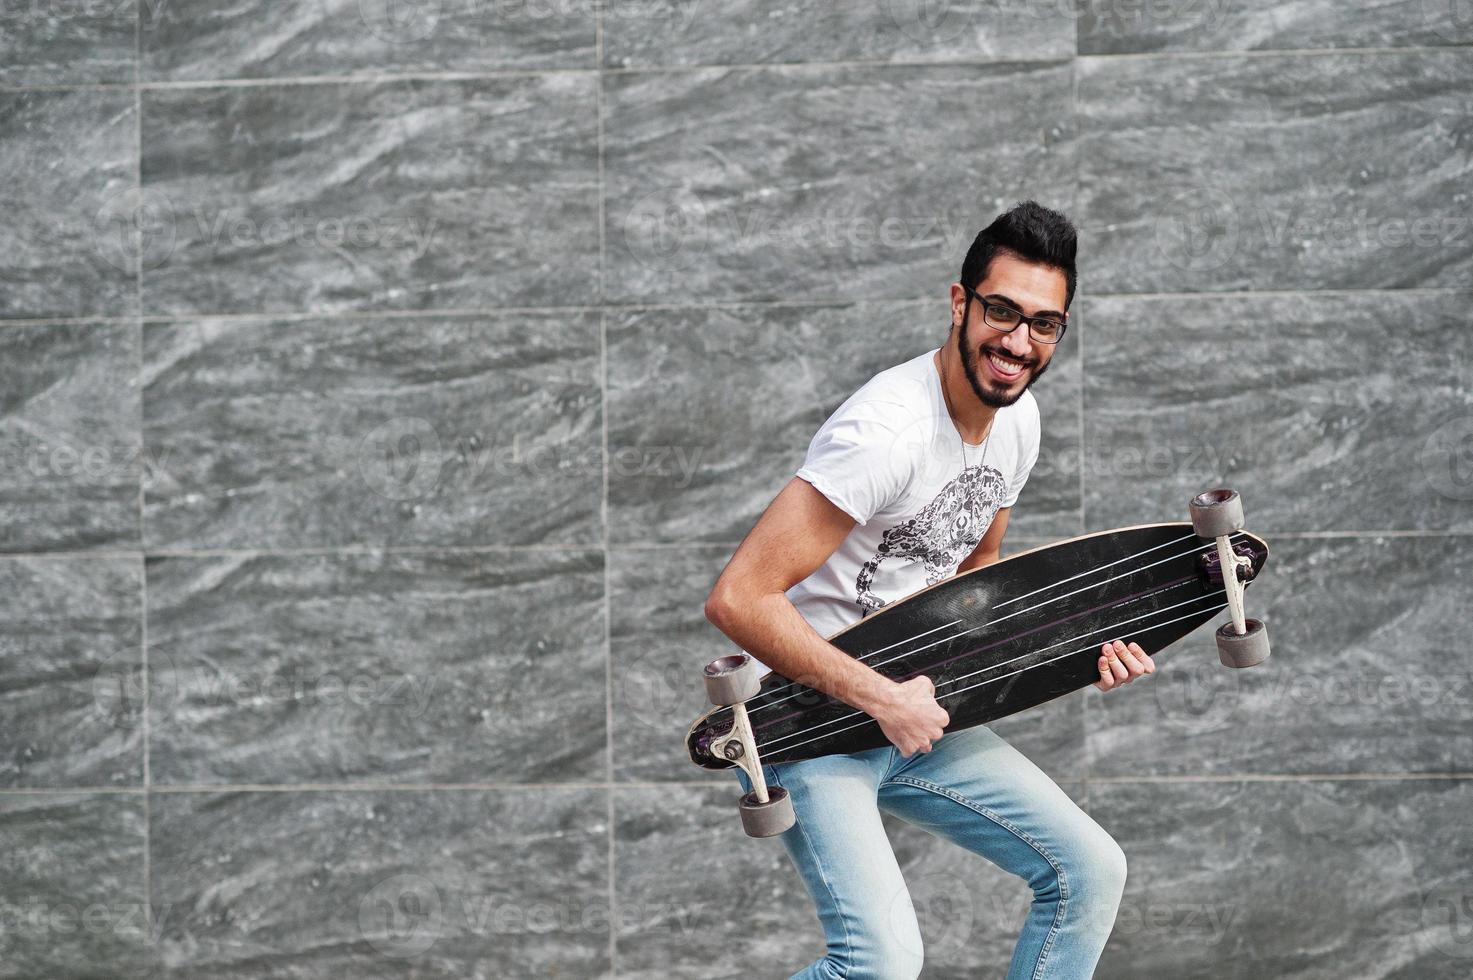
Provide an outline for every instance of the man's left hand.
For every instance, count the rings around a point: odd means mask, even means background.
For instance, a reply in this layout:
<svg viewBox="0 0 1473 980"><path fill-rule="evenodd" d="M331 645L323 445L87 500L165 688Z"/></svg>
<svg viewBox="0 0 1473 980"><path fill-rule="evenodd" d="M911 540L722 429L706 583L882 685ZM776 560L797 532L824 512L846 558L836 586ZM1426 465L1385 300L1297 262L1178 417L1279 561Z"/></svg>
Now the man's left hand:
<svg viewBox="0 0 1473 980"><path fill-rule="evenodd" d="M1103 645L1098 662L1101 679L1093 684L1098 690L1107 691L1133 680L1137 677L1155 672L1154 660L1136 643L1132 642L1127 646L1124 642L1117 640Z"/></svg>

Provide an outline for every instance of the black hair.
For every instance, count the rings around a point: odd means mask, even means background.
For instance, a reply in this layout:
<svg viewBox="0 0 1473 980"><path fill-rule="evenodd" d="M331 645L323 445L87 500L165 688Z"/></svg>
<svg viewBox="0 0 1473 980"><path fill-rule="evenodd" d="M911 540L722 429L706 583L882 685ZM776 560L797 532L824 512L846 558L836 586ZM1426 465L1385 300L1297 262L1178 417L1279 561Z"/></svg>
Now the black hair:
<svg viewBox="0 0 1473 980"><path fill-rule="evenodd" d="M1066 312L1075 293L1077 236L1075 228L1067 217L1032 200L1025 200L1000 215L976 236L963 262L960 282L975 288L986 279L993 258L1000 253L1010 253L1023 260L1045 264L1063 271L1066 277L1066 298L1064 308Z"/></svg>

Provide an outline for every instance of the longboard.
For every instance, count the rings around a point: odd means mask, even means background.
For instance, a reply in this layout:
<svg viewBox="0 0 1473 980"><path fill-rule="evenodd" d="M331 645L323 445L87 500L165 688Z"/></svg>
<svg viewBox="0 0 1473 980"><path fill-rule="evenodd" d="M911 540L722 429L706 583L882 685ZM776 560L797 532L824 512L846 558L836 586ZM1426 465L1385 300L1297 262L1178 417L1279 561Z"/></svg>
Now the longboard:
<svg viewBox="0 0 1473 980"><path fill-rule="evenodd" d="M953 577L887 605L831 636L829 642L890 678L901 681L924 673L935 683L937 701L950 715L949 731L983 724L1073 692L1099 679L1097 659L1101 644L1116 639L1137 643L1152 656L1209 621L1230 604L1218 541L1198 536L1191 522L1142 525L1095 533L1027 551ZM889 743L876 721L850 705L773 672L764 677L757 694L744 703L760 760L778 763L876 748ZM712 743L732 733L734 710L729 704L701 715L686 735L691 762L711 771L729 768L735 763L712 753ZM1236 529L1226 536L1236 577L1245 587L1261 572L1268 558L1268 543L1251 533Z"/></svg>

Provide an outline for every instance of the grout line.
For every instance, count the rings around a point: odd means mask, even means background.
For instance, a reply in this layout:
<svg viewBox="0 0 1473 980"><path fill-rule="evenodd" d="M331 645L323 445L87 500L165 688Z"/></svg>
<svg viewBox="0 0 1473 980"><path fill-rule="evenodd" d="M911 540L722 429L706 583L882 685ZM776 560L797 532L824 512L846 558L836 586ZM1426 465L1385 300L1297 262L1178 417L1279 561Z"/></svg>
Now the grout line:
<svg viewBox="0 0 1473 980"><path fill-rule="evenodd" d="M143 833L143 904L146 912L152 909L151 823L151 716L146 557L141 548L145 540L145 454L140 452L138 467L138 541L140 545L137 561L140 591L139 621L140 625L141 742ZM134 304L133 330L137 354L135 384L140 451L143 447L144 431L143 397L144 355L142 331L144 242L142 229L135 224L133 241L134 275ZM136 208L142 206L142 177L141 172L143 120L141 98L141 30L142 4L134 4L133 77L132 81L135 130L133 170Z"/></svg>
<svg viewBox="0 0 1473 980"><path fill-rule="evenodd" d="M684 74L710 71L785 72L857 68L887 70L969 68L1012 68L1023 70L1055 66L1078 60L1096 62L1147 60L1202 60L1393 55L1465 54L1473 50L1466 44L1351 47L1240 49L1209 51L1079 53L1074 54L1025 59L996 58L931 60L849 59L753 63L703 63L584 68L557 66L538 68L499 68L459 72L433 72L417 71L269 77L139 81L135 84L143 90L156 91L285 86L356 85L433 81L452 82L555 76ZM0 93L38 91L127 90L131 83L121 82L0 85Z"/></svg>
<svg viewBox="0 0 1473 980"><path fill-rule="evenodd" d="M558 545L488 545L446 546L429 544L376 547L359 545L306 548L210 548L206 549L160 548L109 550L74 549L39 552L0 552L0 560L102 559L144 557L155 558L360 556L397 555L559 553L586 554L602 550L679 552L707 549L731 549L740 543L738 538L725 541L618 542ZM1473 529L1394 529L1331 531L1281 531L1254 527L1253 532L1278 540L1372 540L1381 538L1432 539L1455 539L1473 536ZM1044 545L1078 535L1075 531L1055 534L1019 533L1010 536L1009 541Z"/></svg>
<svg viewBox="0 0 1473 980"><path fill-rule="evenodd" d="M607 275L604 93L603 88L603 10L600 4L595 10L595 37L594 52L595 88L597 219L598 262L597 295L600 302L599 324L601 448L601 505L603 576L603 641L605 664L605 738L606 778L610 788L614 783L614 758L613 665L611 635L611 588L609 550L609 440L608 435L609 391L607 316L603 310L607 295ZM607 949L610 977L618 976L617 924L620 920L617 895L616 862L616 815L613 789L605 789L607 848L607 899L610 916Z"/></svg>
<svg viewBox="0 0 1473 980"><path fill-rule="evenodd" d="M655 781L514 783L510 782L466 783L369 783L229 784L202 784L152 785L148 787L81 786L0 788L0 796L31 796L35 797L89 795L144 796L154 794L186 795L255 793L336 792L489 792L579 791L602 790L612 798L614 791L705 788L730 789L730 781L709 779ZM1193 774L1118 776L1058 775L1057 782L1097 785L1288 782L1305 781L1324 782L1473 781L1473 770L1442 773L1408 772L1346 773Z"/></svg>
<svg viewBox="0 0 1473 980"><path fill-rule="evenodd" d="M419 319L461 317L495 317L534 314L555 315L665 311L694 312L713 310L847 308L860 309L934 302L933 295L866 299L840 298L801 300L737 300L696 303L615 303L536 306L468 307L438 309L297 311L273 313L139 313L120 316L37 317L0 318L0 330L8 326L67 326L133 322L186 323L204 320L235 322L310 321ZM1179 292L1120 292L1094 291L1078 297L1083 303L1098 299L1138 299L1142 300L1221 299L1274 297L1412 295L1464 295L1473 293L1473 286L1407 287L1239 290Z"/></svg>
<svg viewBox="0 0 1473 980"><path fill-rule="evenodd" d="M739 544L737 537L727 541L612 541L607 544L525 545L393 545L387 548L368 545L345 545L341 547L297 548L153 548L118 550L20 551L0 551L0 560L134 559L214 559L218 557L261 557L265 559L285 559L295 557L381 556L386 553L413 556L447 554L586 554L604 549L605 561L609 550L626 551L667 551L730 550ZM1349 541L1373 541L1378 538L1466 538L1473 535L1473 529L1451 529L1400 531L1278 531L1254 527L1253 532L1278 541L1331 541L1338 539ZM1057 535L1018 533L1008 536L1011 542L1030 542L1030 548L1091 532L1085 529L1081 532L1062 532Z"/></svg>

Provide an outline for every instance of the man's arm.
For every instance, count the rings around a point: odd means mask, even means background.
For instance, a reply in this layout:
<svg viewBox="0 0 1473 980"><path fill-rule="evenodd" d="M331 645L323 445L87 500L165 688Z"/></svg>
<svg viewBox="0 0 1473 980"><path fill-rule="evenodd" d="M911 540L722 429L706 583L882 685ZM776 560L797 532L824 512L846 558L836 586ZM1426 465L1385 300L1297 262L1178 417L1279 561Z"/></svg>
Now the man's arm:
<svg viewBox="0 0 1473 980"><path fill-rule="evenodd" d="M1008 524L1011 507L997 511L987 531L972 553L958 567L958 574L988 565L1000 560L1002 543Z"/></svg>
<svg viewBox="0 0 1473 980"><path fill-rule="evenodd" d="M930 749L931 742L939 738L950 717L935 701L933 683L923 675L903 682L892 681L832 645L812 628L784 593L822 565L854 527L856 521L805 480L794 477L774 499L720 574L705 604L705 616L731 640L786 677L837 698L876 718L887 738L906 756Z"/></svg>

